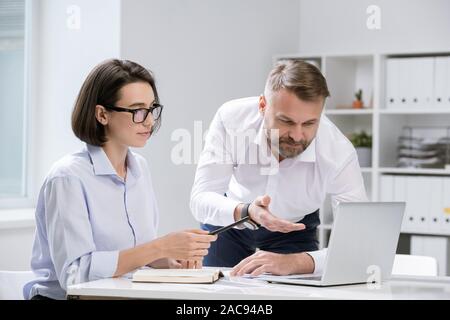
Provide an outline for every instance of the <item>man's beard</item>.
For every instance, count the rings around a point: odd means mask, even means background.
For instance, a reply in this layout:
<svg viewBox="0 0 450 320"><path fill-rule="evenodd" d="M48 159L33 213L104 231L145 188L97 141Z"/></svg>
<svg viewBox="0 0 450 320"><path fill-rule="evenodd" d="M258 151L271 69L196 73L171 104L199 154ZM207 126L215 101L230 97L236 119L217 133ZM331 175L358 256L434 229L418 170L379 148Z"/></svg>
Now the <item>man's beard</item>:
<svg viewBox="0 0 450 320"><path fill-rule="evenodd" d="M286 158L293 158L299 155L309 146L310 142L310 141L305 140L301 140L297 142L291 138L289 137L285 138L281 137L279 143L279 153L281 157Z"/></svg>
<svg viewBox="0 0 450 320"><path fill-rule="evenodd" d="M279 144L272 144L270 145L276 149L277 149L279 156L283 158L293 158L299 155L310 145L311 141L304 140L296 141L289 137L282 137L280 138L279 139Z"/></svg>

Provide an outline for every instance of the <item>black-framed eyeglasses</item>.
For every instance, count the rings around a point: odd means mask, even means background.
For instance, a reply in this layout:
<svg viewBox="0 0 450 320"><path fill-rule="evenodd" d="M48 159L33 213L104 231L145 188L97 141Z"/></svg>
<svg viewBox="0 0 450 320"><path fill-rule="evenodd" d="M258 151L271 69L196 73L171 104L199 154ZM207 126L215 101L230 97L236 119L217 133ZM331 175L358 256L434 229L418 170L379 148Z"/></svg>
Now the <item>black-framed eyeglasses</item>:
<svg viewBox="0 0 450 320"><path fill-rule="evenodd" d="M133 122L138 124L139 123L143 123L146 119L149 113L153 113L151 114L156 122L160 117L163 109L163 105L155 103L149 108L129 109L115 106L111 106L103 105L104 108L115 111L120 112L128 112L133 114Z"/></svg>

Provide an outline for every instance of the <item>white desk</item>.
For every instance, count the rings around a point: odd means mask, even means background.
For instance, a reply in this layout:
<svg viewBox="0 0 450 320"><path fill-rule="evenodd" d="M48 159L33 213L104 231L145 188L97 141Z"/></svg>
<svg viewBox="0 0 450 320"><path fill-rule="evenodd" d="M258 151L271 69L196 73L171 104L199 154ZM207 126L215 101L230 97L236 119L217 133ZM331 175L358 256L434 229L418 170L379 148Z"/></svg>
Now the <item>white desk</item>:
<svg viewBox="0 0 450 320"><path fill-rule="evenodd" d="M68 287L68 299L96 299L100 298L111 299L117 298L134 299L183 299L206 300L240 300L313 299L367 299L371 300L380 299L450 299L450 277L405 277L403 278L396 278L383 283L377 288L371 288L366 284L317 288L313 287L276 284L269 284L263 281L252 279L235 278L229 279L221 279L213 284L184 284L134 283L127 278L104 279L75 285Z"/></svg>

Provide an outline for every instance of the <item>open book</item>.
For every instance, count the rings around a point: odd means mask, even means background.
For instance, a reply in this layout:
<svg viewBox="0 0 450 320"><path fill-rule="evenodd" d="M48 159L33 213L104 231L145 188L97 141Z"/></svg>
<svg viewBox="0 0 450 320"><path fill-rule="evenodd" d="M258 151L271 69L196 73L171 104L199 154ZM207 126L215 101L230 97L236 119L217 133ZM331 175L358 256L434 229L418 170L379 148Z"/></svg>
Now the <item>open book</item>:
<svg viewBox="0 0 450 320"><path fill-rule="evenodd" d="M144 268L146 269L141 269L135 272L132 277L132 282L148 282L171 283L213 283L223 276L223 272L219 269L210 268L196 269L158 269Z"/></svg>

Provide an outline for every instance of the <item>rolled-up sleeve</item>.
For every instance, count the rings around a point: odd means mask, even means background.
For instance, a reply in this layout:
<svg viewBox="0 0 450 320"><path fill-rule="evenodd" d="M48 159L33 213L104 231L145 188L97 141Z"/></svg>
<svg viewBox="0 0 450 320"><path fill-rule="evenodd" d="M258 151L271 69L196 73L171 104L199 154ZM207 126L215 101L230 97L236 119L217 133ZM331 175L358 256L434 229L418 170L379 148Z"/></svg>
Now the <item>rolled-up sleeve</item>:
<svg viewBox="0 0 450 320"><path fill-rule="evenodd" d="M44 196L46 217L46 225L49 248L50 253L60 285L65 291L69 285L113 276L117 267L119 251L97 251L94 241L89 216L88 204L85 195L85 191L81 182L77 177L67 176L54 178L46 184Z"/></svg>
<svg viewBox="0 0 450 320"><path fill-rule="evenodd" d="M234 211L236 207L240 202L226 197L224 195L228 188L229 183L233 173L233 161L226 137L226 132L218 112L215 116L205 139L205 146L201 154L195 177L190 200L190 205L191 211L197 221L220 226L230 224L234 222Z"/></svg>
<svg viewBox="0 0 450 320"><path fill-rule="evenodd" d="M338 169L328 188L328 192L331 196L333 212L334 212L340 202L355 202L368 201L363 179L356 152L352 152L351 156L347 160L342 167Z"/></svg>
<svg viewBox="0 0 450 320"><path fill-rule="evenodd" d="M314 269L313 274L318 275L324 274L323 273L323 271L326 257L327 253L327 249L326 248L324 249L315 251L305 252L309 255L310 255L314 262Z"/></svg>

